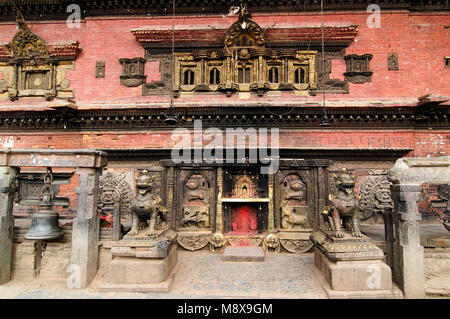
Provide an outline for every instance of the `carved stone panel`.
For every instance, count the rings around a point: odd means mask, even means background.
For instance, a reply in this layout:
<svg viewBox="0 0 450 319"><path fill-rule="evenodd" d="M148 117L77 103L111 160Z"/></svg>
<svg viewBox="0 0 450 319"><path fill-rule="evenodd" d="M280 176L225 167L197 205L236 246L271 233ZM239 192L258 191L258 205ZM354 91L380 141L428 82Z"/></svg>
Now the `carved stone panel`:
<svg viewBox="0 0 450 319"><path fill-rule="evenodd" d="M179 181L177 189L180 190L177 203L178 203L177 212L178 212L177 221L177 227L179 231L202 231L212 229L214 219L211 212L215 206L214 194L215 186L215 178L213 170L203 169L196 170L192 169L180 169L179 174Z"/></svg>
<svg viewBox="0 0 450 319"><path fill-rule="evenodd" d="M391 185L387 178L387 170L356 170L355 174L357 177L359 188L358 195L360 199L360 219L368 223L383 223L386 210L393 210L393 201L391 197L390 185Z"/></svg>
<svg viewBox="0 0 450 319"><path fill-rule="evenodd" d="M276 211L278 214L280 231L312 231L310 220L313 213L311 204L314 200L313 199L309 172L305 170L280 170L277 174L277 181L275 185L276 199Z"/></svg>
<svg viewBox="0 0 450 319"><path fill-rule="evenodd" d="M105 171L99 180L100 193L98 197L98 213L101 215L106 215L112 212L114 208L114 203L119 203L121 218L121 223L127 230L131 225L131 202L135 196L129 181L132 179L131 173L123 172L111 172Z"/></svg>
<svg viewBox="0 0 450 319"><path fill-rule="evenodd" d="M210 224L209 207L210 185L207 179L202 174L192 174L184 184L183 192L183 199L182 218L181 223L182 227L209 228Z"/></svg>

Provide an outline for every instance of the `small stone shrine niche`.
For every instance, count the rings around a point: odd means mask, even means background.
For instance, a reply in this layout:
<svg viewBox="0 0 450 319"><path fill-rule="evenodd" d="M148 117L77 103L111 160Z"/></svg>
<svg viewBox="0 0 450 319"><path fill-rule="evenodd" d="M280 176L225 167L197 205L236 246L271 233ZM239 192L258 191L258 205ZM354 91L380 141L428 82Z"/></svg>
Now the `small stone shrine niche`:
<svg viewBox="0 0 450 319"><path fill-rule="evenodd" d="M290 230L311 229L310 225L308 221L308 211L309 209L307 203L307 188L301 177L297 174L293 173L286 176L279 186L281 190L280 192L281 196L280 201L281 229L286 230Z"/></svg>
<svg viewBox="0 0 450 319"><path fill-rule="evenodd" d="M371 81L371 77L373 72L370 69L369 63L373 56L372 54L368 54L360 55L352 54L344 57L346 62L346 71L344 74L346 79L355 84L359 84Z"/></svg>
<svg viewBox="0 0 450 319"><path fill-rule="evenodd" d="M399 69L398 64L398 54L396 53L392 53L388 54L388 70L397 70Z"/></svg>
<svg viewBox="0 0 450 319"><path fill-rule="evenodd" d="M268 218L268 184L267 175L260 175L256 169L250 168L243 169L235 168L227 168L224 174L224 189L222 199L223 206L224 232L233 235L253 235L262 233L267 230Z"/></svg>
<svg viewBox="0 0 450 319"><path fill-rule="evenodd" d="M146 59L137 57L132 59L122 58L118 60L122 65L122 74L120 77L120 83L125 86L130 87L136 87L145 82L146 78L146 75L144 75L144 70Z"/></svg>
<svg viewBox="0 0 450 319"><path fill-rule="evenodd" d="M231 197L240 198L254 198L258 197L257 186L254 181L255 177L253 176L240 176L235 179L233 189L231 196Z"/></svg>
<svg viewBox="0 0 450 319"><path fill-rule="evenodd" d="M105 76L105 62L103 61L97 61L96 64L95 73L95 77L98 78L104 78Z"/></svg>
<svg viewBox="0 0 450 319"><path fill-rule="evenodd" d="M74 68L74 61L81 50L77 42L47 46L43 39L31 31L21 16L16 18L19 30L13 38L10 44L5 46L0 46L0 61L5 63L0 64L0 70L4 75L5 78L0 86L0 99L9 99L13 101L21 97L44 97L48 100L55 98L74 98L73 90L68 89L70 83L66 76L66 70Z"/></svg>
<svg viewBox="0 0 450 319"><path fill-rule="evenodd" d="M210 227L210 189L211 185L205 176L201 174L192 174L183 185L183 198L182 215L181 226L184 228L197 228L206 229Z"/></svg>

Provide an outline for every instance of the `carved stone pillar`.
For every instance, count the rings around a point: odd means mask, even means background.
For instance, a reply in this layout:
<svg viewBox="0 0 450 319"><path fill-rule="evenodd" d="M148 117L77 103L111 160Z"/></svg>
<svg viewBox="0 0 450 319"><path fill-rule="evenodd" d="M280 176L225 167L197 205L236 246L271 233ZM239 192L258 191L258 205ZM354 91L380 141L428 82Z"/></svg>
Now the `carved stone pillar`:
<svg viewBox="0 0 450 319"><path fill-rule="evenodd" d="M424 273L423 248L420 244L420 237L418 220L422 217L419 215L417 202L421 199L421 185L408 184L408 185L395 184L391 186L392 195L394 202L394 213L393 220L396 240L394 244L394 269L393 267L394 280L404 292L405 298L425 298L424 284L425 285Z"/></svg>
<svg viewBox="0 0 450 319"><path fill-rule="evenodd" d="M420 237L418 220L422 219L419 213L417 201L421 199L421 184L426 183L447 183L450 179L450 156L427 158L403 158L396 160L395 165L389 170L388 178L393 184L391 187L392 198L394 202L393 222L395 231L393 253L394 253L393 266L394 279L403 291L405 298L424 298L425 294L425 290L423 248L420 244Z"/></svg>
<svg viewBox="0 0 450 319"><path fill-rule="evenodd" d="M12 246L14 219L12 215L12 211L14 192L14 186L17 170L14 168L6 166L0 166L0 284L7 283L10 279Z"/></svg>
<svg viewBox="0 0 450 319"><path fill-rule="evenodd" d="M217 187L218 191L217 200L216 221L216 232L223 232L223 226L222 205L222 198L221 200L223 193L223 171L222 167L218 167L217 172Z"/></svg>
<svg viewBox="0 0 450 319"><path fill-rule="evenodd" d="M274 175L269 173L268 178L268 195L269 199L268 208L268 232L272 232L275 230L274 223Z"/></svg>
<svg viewBox="0 0 450 319"><path fill-rule="evenodd" d="M99 189L98 186L101 169L97 168L78 168L76 173L79 174L79 184L76 192L78 196L77 215L73 222L72 249L71 264L79 266L80 280L80 287L72 287L75 288L86 288L95 276L98 268L98 257L99 249L98 245L99 237L99 218L97 215L97 209Z"/></svg>
<svg viewBox="0 0 450 319"><path fill-rule="evenodd" d="M168 192L167 203L167 208L170 209L170 214L169 218L172 219L168 222L170 223L171 221L172 225L172 229L176 229L176 210L174 198L174 184L175 186L174 179L175 179L174 172L174 167L172 166L168 168L167 181Z"/></svg>

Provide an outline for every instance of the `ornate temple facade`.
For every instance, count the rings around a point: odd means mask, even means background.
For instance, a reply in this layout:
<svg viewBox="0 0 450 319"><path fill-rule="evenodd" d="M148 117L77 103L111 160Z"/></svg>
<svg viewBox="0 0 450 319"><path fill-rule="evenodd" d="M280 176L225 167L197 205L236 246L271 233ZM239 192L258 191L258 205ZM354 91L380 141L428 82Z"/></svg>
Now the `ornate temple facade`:
<svg viewBox="0 0 450 319"><path fill-rule="evenodd" d="M106 163L99 178L97 213L100 218L99 238L107 251L133 228L134 201L140 190L138 180L144 176L150 192L159 199L164 212L161 222L175 233L177 246L191 251L245 245L262 246L266 249L294 253L307 252L313 245L310 236L322 223L322 211L330 202L330 194L338 194L334 175L344 170L353 175L355 195L360 199L360 223L383 224L385 211L394 208L388 171L398 158L446 156L450 149L449 111L450 99L450 43L449 6L447 1L396 1L368 10L366 1L324 1L323 15L316 1L249 1L244 5L239 1L209 1L201 5L196 1L130 1L79 1L78 7L66 11L71 1L17 1L17 8L5 1L0 6L0 148L18 151L38 149L73 152L88 149L105 152ZM24 161L17 176L17 193L13 207L14 229L13 269L24 272L28 268L20 263L22 245L33 213L38 205L43 172ZM79 203L77 195L83 191L79 171L59 165L53 169L54 201L65 236L63 242L70 242ZM424 221L437 222L447 214L445 192L436 185L423 185L420 212ZM213 162L204 157L213 134L216 139ZM183 143L191 148L181 150L184 160L174 160L174 151ZM260 142L266 138L267 152L262 152ZM232 132L234 145L229 147L228 132ZM276 169L266 171L276 160Z"/></svg>

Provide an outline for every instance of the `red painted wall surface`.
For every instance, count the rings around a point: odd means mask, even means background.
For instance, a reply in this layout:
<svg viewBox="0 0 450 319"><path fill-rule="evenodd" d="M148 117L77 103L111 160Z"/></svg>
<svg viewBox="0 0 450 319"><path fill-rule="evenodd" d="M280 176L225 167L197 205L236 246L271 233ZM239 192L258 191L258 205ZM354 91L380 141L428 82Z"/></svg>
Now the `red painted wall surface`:
<svg viewBox="0 0 450 319"><path fill-rule="evenodd" d="M365 12L327 13L324 18L325 23L333 25L354 24L359 25L359 33L347 49L346 54L374 54L369 67L374 71L372 82L361 84L350 84L350 94L327 94L327 101L331 104L338 101L356 105L368 105L368 100L403 105L409 102L415 105L418 97L431 93L438 95L449 96L450 68L444 67L444 57L450 55L450 29L443 26L450 24L450 19L448 13L410 13L406 11L381 11L381 28L369 28L366 22L370 14ZM75 89L75 100L79 108L132 107L135 102L156 102L166 101L168 97L142 97L142 87L131 88L120 86L121 65L118 58L144 57L144 50L129 30L145 26L172 26L172 18L149 17L135 18L111 18L89 18L83 21L80 29L69 29L64 22L52 22L30 23L31 29L49 44L78 40L83 51L76 60L75 70L67 72L71 88ZM317 14L294 14L253 15L253 19L263 27L269 27L275 24L280 25L319 25L322 18ZM228 28L238 17L208 16L179 16L174 21L177 27L207 27ZM239 101L238 95L228 98L221 94L210 94L176 99L181 106L184 102L199 101L208 102ZM256 97L257 102L270 101L274 103L287 100L296 101L300 104L313 101L321 102L321 95L300 98L287 92L280 97ZM43 107L47 105L44 99L21 99L15 102L1 101L0 106L23 108L32 106ZM0 43L9 43L17 31L15 24L1 24L0 29ZM344 60L335 59L332 63L331 78L343 79L345 68ZM158 62L147 62L146 66L147 82L160 79ZM387 55L392 52L398 53L399 63L399 71L389 71L387 67ZM95 61L106 61L106 77L99 79L95 78Z"/></svg>

